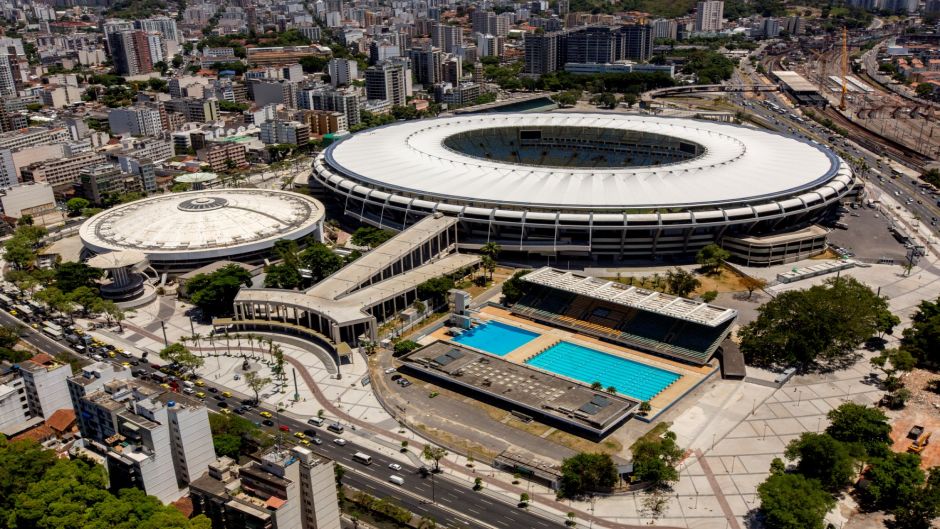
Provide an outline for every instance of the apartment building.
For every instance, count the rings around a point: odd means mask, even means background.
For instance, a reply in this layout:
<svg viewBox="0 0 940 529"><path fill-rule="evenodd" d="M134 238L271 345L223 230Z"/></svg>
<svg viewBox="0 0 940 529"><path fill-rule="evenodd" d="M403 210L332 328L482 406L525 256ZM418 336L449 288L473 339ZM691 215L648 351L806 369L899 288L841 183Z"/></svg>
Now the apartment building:
<svg viewBox="0 0 940 529"><path fill-rule="evenodd" d="M207 473L190 484L190 494L195 514L203 514L210 518L214 529L241 529L247 527L306 529L339 529L341 525L332 462L303 447L295 447L289 450L275 447L261 454L260 462L251 462L239 468L230 458L221 458L210 465Z"/></svg>
<svg viewBox="0 0 940 529"><path fill-rule="evenodd" d="M81 170L85 167L101 163L106 160L105 156L92 152L86 152L62 158L33 163L21 169L21 177L24 182L45 182L49 184L58 192L69 189L77 181Z"/></svg>
<svg viewBox="0 0 940 529"><path fill-rule="evenodd" d="M235 168L240 168L248 166L247 155L247 149L245 145L228 142L213 142L206 147L198 151L198 156L201 161L209 164L212 171L219 172Z"/></svg>
<svg viewBox="0 0 940 529"><path fill-rule="evenodd" d="M72 407L65 380L71 375L71 367L67 364L59 362L47 354L41 353L28 360L14 364L3 362L0 366L0 433L7 434L17 433L49 417L57 410Z"/></svg>
<svg viewBox="0 0 940 529"><path fill-rule="evenodd" d="M138 488L166 503L173 502L183 496L189 483L206 472L216 457L214 452L206 407L199 401L135 379L116 378L103 382L96 376L104 372L83 370L82 374L70 378L68 382L79 426L87 448L105 456L112 490L133 487ZM90 392L88 386L95 386Z"/></svg>

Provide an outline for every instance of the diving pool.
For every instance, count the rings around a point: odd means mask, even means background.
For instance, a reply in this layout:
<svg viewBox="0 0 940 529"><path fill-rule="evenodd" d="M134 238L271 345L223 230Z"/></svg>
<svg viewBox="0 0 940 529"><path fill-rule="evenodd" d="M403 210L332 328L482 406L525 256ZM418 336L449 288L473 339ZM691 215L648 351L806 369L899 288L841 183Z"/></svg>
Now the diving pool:
<svg viewBox="0 0 940 529"><path fill-rule="evenodd" d="M589 384L600 382L605 389L611 386L615 387L617 392L643 401L649 401L682 375L650 366L576 344L562 341L527 361L526 364L560 375Z"/></svg>
<svg viewBox="0 0 940 529"><path fill-rule="evenodd" d="M453 338L454 342L476 348L498 356L504 356L513 350L529 342L539 336L539 334L496 321L490 321L474 327Z"/></svg>

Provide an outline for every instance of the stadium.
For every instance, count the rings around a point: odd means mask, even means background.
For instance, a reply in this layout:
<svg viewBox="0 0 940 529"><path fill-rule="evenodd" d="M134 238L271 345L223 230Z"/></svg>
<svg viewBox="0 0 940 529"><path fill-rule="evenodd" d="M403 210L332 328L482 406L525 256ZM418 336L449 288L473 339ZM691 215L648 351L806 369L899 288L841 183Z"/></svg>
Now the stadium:
<svg viewBox="0 0 940 529"><path fill-rule="evenodd" d="M106 210L90 218L81 227L79 231L85 256L125 250L138 250L144 253L153 268L159 272L184 273L219 260L230 260L254 264L261 263L269 254L275 242L281 239L299 240L312 235L318 240L322 238L324 208L320 202L307 196L285 191L253 189L215 189L155 196Z"/></svg>
<svg viewBox="0 0 940 529"><path fill-rule="evenodd" d="M715 241L749 262L766 265L804 257L824 248L826 230L814 225L853 189L854 178L848 165L827 148L809 141L762 130L715 122L647 116L589 113L510 113L469 115L398 123L356 134L330 146L314 163L314 184L325 196L337 199L347 215L378 227L400 230L435 211L460 219L461 248L474 249L488 242L498 242L504 250L534 256L588 256L620 259L691 255Z"/></svg>

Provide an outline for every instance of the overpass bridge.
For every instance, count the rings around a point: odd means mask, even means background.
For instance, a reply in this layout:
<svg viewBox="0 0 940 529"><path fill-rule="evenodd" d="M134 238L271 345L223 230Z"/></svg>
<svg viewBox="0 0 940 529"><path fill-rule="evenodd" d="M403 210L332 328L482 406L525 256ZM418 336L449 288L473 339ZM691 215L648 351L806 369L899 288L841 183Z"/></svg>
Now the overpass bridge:
<svg viewBox="0 0 940 529"><path fill-rule="evenodd" d="M643 100L649 100L664 97L668 97L687 94L702 93L720 93L749 92L753 93L760 92L772 92L779 91L779 87L774 84L711 84L709 85L690 85L670 87L653 90L643 93Z"/></svg>

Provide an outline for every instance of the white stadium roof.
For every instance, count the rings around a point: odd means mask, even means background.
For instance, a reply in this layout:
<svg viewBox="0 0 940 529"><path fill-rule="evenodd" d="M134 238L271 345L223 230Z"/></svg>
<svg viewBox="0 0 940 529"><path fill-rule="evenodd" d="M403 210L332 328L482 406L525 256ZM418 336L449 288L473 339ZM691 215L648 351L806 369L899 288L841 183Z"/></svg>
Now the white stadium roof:
<svg viewBox="0 0 940 529"><path fill-rule="evenodd" d="M325 155L330 168L366 186L392 193L445 202L455 201L473 204L506 204L579 209L584 208L619 209L744 203L789 195L823 185L840 173L841 161L831 151L804 140L747 127L685 119L594 113L536 113L528 114L483 114L403 122L355 134L333 145ZM704 153L691 159L660 166L630 167L550 167L497 161L458 152L443 145L444 139L459 133L504 127L579 127L629 130L667 136L704 147Z"/></svg>
<svg viewBox="0 0 940 529"><path fill-rule="evenodd" d="M214 189L180 193L163 194L108 209L88 219L81 227L79 233L84 245L96 253L102 253L130 249L143 251L151 260L217 258L262 250L270 247L280 238L298 239L314 232L324 215L323 205L317 200L293 192L255 189Z"/></svg>

